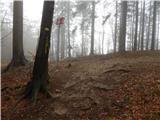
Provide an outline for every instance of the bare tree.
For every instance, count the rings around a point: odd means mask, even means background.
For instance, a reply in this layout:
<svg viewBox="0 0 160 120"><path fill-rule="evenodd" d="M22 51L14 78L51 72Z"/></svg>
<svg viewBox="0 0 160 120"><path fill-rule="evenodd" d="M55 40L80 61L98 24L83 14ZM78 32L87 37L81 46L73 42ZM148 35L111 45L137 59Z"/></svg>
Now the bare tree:
<svg viewBox="0 0 160 120"><path fill-rule="evenodd" d="M144 46L144 29L145 25L144 27L145 17L145 1L143 1L143 8L142 21L142 25L141 38L141 50L143 50Z"/></svg>
<svg viewBox="0 0 160 120"><path fill-rule="evenodd" d="M10 63L5 69L5 70L1 72L5 72L10 68L19 66L24 65L26 64L27 60L25 59L23 47L23 1L14 1L13 6L14 6L13 9L13 51L12 55L13 53L12 59Z"/></svg>
<svg viewBox="0 0 160 120"><path fill-rule="evenodd" d="M54 6L54 1L44 1L43 12L41 24L40 38L39 39L38 48L36 54L33 71L32 74L32 80L29 82L28 83L26 89L24 93L24 97L22 98L27 98L31 99L35 104L37 96L37 95L40 90L44 91L46 93L51 96L51 93L48 91L47 86L49 82L48 65L48 59L50 44L51 29L53 16Z"/></svg>
<svg viewBox="0 0 160 120"><path fill-rule="evenodd" d="M153 20L152 31L152 35L151 46L151 50L155 50L155 43L156 29L156 10L157 12L156 8L157 9L156 7L157 1L154 1L153 12Z"/></svg>
<svg viewBox="0 0 160 120"><path fill-rule="evenodd" d="M116 6L115 20L115 26L114 39L114 52L116 52L117 42L117 23L118 9L118 5L117 4L118 4L116 0Z"/></svg>
<svg viewBox="0 0 160 120"><path fill-rule="evenodd" d="M92 18L91 16L92 21L91 32L91 42L90 55L93 55L94 53L94 31L95 17L95 1L92 1Z"/></svg>
<svg viewBox="0 0 160 120"><path fill-rule="evenodd" d="M127 10L127 1L122 1L121 6L121 12L120 25L119 40L119 52L125 52L125 48L126 36L126 24Z"/></svg>
<svg viewBox="0 0 160 120"><path fill-rule="evenodd" d="M136 1L136 18L135 25L135 29L134 42L134 49L132 50L136 51L137 49L137 39L138 25L138 1Z"/></svg>

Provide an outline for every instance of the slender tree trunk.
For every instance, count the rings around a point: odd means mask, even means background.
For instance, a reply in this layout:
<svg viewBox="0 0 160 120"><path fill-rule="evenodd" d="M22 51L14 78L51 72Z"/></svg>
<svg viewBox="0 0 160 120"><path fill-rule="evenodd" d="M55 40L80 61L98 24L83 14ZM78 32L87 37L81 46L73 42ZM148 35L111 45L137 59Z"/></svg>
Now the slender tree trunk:
<svg viewBox="0 0 160 120"><path fill-rule="evenodd" d="M114 41L114 52L116 52L117 40L117 16L118 12L117 12L118 10L117 6L118 8L117 2L116 0L116 8L115 21L115 28Z"/></svg>
<svg viewBox="0 0 160 120"><path fill-rule="evenodd" d="M159 18L160 15L158 13L157 16L157 33L156 44L156 48L158 51L159 43L159 28L160 18L159 20L160 16Z"/></svg>
<svg viewBox="0 0 160 120"><path fill-rule="evenodd" d="M64 59L65 55L65 26L63 24L61 27L61 59Z"/></svg>
<svg viewBox="0 0 160 120"><path fill-rule="evenodd" d="M135 29L134 42L134 51L137 51L137 39L138 25L138 1L136 1L136 18L135 25Z"/></svg>
<svg viewBox="0 0 160 120"><path fill-rule="evenodd" d="M149 15L148 26L147 30L148 28L147 32L147 36L146 45L146 50L150 49L149 48L150 35L150 29L151 17L151 3L150 1L150 5L149 9L150 7Z"/></svg>
<svg viewBox="0 0 160 120"><path fill-rule="evenodd" d="M44 1L43 11L41 25L40 37L39 39L38 48L36 54L35 63L34 61L34 66L32 74L32 80L28 83L24 94L24 98L28 98L32 100L35 103L37 96L37 95L40 90L48 94L49 95L51 95L47 88L49 78L48 69L48 59L50 44L51 29L53 17L54 5L54 1Z"/></svg>
<svg viewBox="0 0 160 120"><path fill-rule="evenodd" d="M104 30L104 26L103 24L103 28L102 39L102 54L104 54L104 34L105 36Z"/></svg>
<svg viewBox="0 0 160 120"><path fill-rule="evenodd" d="M145 17L145 1L143 1L143 9L142 22L142 28L141 35L142 33L141 38L141 49L143 52L144 46L144 29L145 25L144 27Z"/></svg>
<svg viewBox="0 0 160 120"><path fill-rule="evenodd" d="M155 44L156 30L156 6L157 2L155 0L154 2L153 15L153 20L152 33L151 47L151 50L155 50Z"/></svg>
<svg viewBox="0 0 160 120"><path fill-rule="evenodd" d="M58 26L57 33L58 31L57 36L57 44L56 57L57 62L59 62L59 55L60 51L59 53L60 41L60 23Z"/></svg>
<svg viewBox="0 0 160 120"><path fill-rule="evenodd" d="M83 29L84 26L82 24L81 28L82 26L81 30L82 34L81 32L82 37L81 35L82 39L81 37L82 40L81 47L81 54L83 57L84 53L84 27Z"/></svg>
<svg viewBox="0 0 160 120"><path fill-rule="evenodd" d="M141 44L141 37L142 33L141 35L142 29L142 24L141 26L142 22L142 17L143 11L142 13L143 9L143 6L142 5L143 5L141 1L141 8L140 18L139 29L139 33L138 46L138 50L140 50Z"/></svg>
<svg viewBox="0 0 160 120"><path fill-rule="evenodd" d="M94 31L95 17L95 1L92 1L92 19L91 17L92 21L91 32L91 44L90 55L93 55L94 53Z"/></svg>
<svg viewBox="0 0 160 120"><path fill-rule="evenodd" d="M127 10L127 1L122 1L121 12L120 25L119 40L119 52L125 52L125 48L126 36L126 24Z"/></svg>
<svg viewBox="0 0 160 120"><path fill-rule="evenodd" d="M68 5L67 16L67 20L68 24L67 22L68 26L68 57L71 57L71 50L70 37L70 1L68 1Z"/></svg>

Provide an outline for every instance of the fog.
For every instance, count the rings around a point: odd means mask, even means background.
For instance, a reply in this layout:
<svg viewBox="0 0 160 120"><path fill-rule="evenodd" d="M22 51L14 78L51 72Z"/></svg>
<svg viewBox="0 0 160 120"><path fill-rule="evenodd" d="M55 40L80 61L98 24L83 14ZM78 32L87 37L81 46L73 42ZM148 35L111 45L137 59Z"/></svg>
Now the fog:
<svg viewBox="0 0 160 120"><path fill-rule="evenodd" d="M117 1L111 0L98 0L100 1L96 1L95 10L95 18L94 45L95 43L94 48L95 54L105 54L113 52L114 27L116 7L115 2ZM32 60L32 55L35 55L40 28L41 19L42 15L43 4L43 0L24 0L23 5L23 34L24 52L27 59ZM2 63L7 63L11 60L12 56L12 33L13 23L12 25L13 19L13 1L11 0L1 0L0 5L1 10L0 14L1 28L1 39L2 59ZM70 1L70 9L71 13L70 20L70 33L71 45L72 49L71 51L72 57L80 56L81 54L82 39L81 26L83 19L81 11L78 11L77 6L79 4L78 1ZM65 38L64 37L65 44L65 48L67 48L67 17L67 13L65 10L62 14L62 9L66 10L65 9L65 5L62 5L67 1L56 1L53 21L53 25L51 41L50 58L51 61L55 59L56 55L55 55L57 39L57 32L58 26L56 25L56 21L58 17L65 17L64 24L60 26L66 31L64 34ZM84 55L89 55L90 50L91 28L91 21L90 17L89 12L86 11L86 15L85 18L87 22L88 20L85 30L85 43L84 47L85 51ZM80 1L86 3L86 5L89 5L89 11L91 8L90 1ZM126 37L126 41L130 40L129 35L128 33ZM104 25L102 25L105 19L109 14L109 18L106 20ZM130 43L126 44L126 49L129 49ZM67 49L65 52L65 59L67 56ZM117 11L120 12L120 6ZM149 1L147 1L146 6L148 5ZM102 42L103 37L105 37L104 38L104 42ZM128 21L127 25L131 24ZM147 15L150 12L146 12ZM127 30L129 33L129 28ZM118 1L119 5L120 1ZM103 32L104 32L104 36L103 36ZM103 45L103 49L102 51L102 47ZM119 22L119 17L118 20ZM61 33L63 32L62 30ZM104 27L104 31L103 30Z"/></svg>

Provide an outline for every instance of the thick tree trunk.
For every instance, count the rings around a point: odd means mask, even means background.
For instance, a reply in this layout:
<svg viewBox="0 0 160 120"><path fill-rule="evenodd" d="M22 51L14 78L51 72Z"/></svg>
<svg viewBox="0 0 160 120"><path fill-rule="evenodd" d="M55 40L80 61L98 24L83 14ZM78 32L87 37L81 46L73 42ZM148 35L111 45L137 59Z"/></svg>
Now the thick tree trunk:
<svg viewBox="0 0 160 120"><path fill-rule="evenodd" d="M10 63L5 69L5 70L1 72L5 72L9 69L13 67L22 66L20 65L24 65L28 62L27 61L25 58L23 48L23 1L14 1L13 6L13 54L12 59Z"/></svg>
<svg viewBox="0 0 160 120"><path fill-rule="evenodd" d="M136 1L136 18L135 25L135 29L134 42L134 49L132 50L136 51L137 49L137 39L138 25L138 1Z"/></svg>
<svg viewBox="0 0 160 120"><path fill-rule="evenodd" d="M156 30L156 6L157 2L155 1L154 0L154 4L153 8L154 6L153 11L153 20L152 33L151 47L151 50L155 50L155 44Z"/></svg>
<svg viewBox="0 0 160 120"><path fill-rule="evenodd" d="M90 55L93 55L94 53L94 31L95 17L95 1L92 1L92 18L91 16L92 21L91 32L91 42Z"/></svg>
<svg viewBox="0 0 160 120"><path fill-rule="evenodd" d="M119 40L119 52L125 52L125 48L126 36L126 24L127 10L127 1L122 1L121 12L120 25Z"/></svg>
<svg viewBox="0 0 160 120"><path fill-rule="evenodd" d="M41 24L40 38L39 39L38 48L36 54L32 76L32 79L27 85L24 97L26 98L30 98L33 102L35 102L37 95L39 91L40 90L41 90L49 94L50 94L47 89L48 82L49 78L48 71L48 59L50 43L51 28L52 24L53 17L54 5L54 1L44 1L43 12Z"/></svg>

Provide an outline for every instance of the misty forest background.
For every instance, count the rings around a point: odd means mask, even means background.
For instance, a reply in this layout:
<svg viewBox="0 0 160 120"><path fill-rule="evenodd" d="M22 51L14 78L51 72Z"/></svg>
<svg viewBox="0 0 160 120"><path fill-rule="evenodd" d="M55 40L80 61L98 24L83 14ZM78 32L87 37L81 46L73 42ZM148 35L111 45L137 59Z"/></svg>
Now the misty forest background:
<svg viewBox="0 0 160 120"><path fill-rule="evenodd" d="M147 0L143 1L114 1L102 0L100 1L55 1L55 9L54 13L51 40L50 54L49 60L51 61L62 60L68 57L72 57L85 56L92 54L104 54L116 52L131 51L154 50L158 50L160 47L160 33L159 29L160 27L160 1L151 1ZM1 12L0 10L1 26L1 59L3 64L8 64L12 57L12 50L13 16L13 1L1 1L0 4ZM23 11L23 44L25 57L29 60L32 61L35 55L40 29L40 23L41 19L38 21L33 20L30 18L25 16L25 11ZM59 27L56 23L58 17L65 17L64 24L60 24L59 41L58 40L58 31Z"/></svg>

